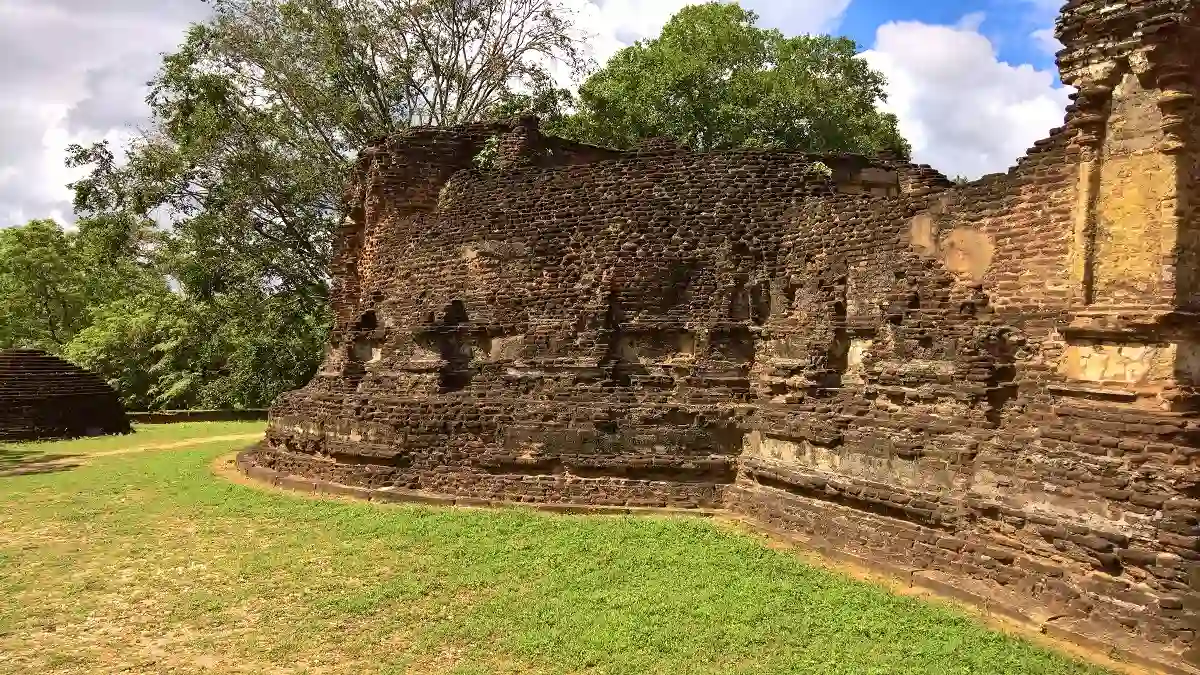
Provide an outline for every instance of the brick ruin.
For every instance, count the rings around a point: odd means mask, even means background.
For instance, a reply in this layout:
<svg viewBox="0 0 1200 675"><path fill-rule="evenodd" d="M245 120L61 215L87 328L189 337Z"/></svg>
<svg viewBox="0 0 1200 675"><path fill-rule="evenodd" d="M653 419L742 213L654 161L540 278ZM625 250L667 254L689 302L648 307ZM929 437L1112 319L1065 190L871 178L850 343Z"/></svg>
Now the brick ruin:
<svg viewBox="0 0 1200 675"><path fill-rule="evenodd" d="M129 433L131 429L118 394L99 376L64 360L37 350L8 349L0 351L0 441L42 440Z"/></svg>
<svg viewBox="0 0 1200 675"><path fill-rule="evenodd" d="M348 191L348 210L333 267L336 322L323 366L310 384L277 400L266 440L241 458L244 469L275 480L500 502L725 509L826 551L870 563L1010 615L1035 619L1067 638L1096 641L1184 671L1200 662L1200 313L1199 116L1195 115L1200 4L1194 0L1070 0L1058 21L1061 79L1078 90L1064 122L1006 173L955 187L938 172L891 158L748 151L696 154L660 140L623 153L542 136L535 121L406 131L364 151ZM479 171L472 160L495 141L496 167Z"/></svg>

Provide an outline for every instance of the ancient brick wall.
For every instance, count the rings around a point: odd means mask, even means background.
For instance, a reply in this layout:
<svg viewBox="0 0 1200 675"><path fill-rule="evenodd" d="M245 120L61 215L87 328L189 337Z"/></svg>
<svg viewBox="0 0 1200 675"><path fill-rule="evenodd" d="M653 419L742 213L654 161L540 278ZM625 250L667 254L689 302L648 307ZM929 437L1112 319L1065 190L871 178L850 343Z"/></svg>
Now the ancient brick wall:
<svg viewBox="0 0 1200 675"><path fill-rule="evenodd" d="M783 529L804 532L828 548L851 552L1001 605L1066 617L1063 623L1105 633L1109 641L1151 641L1195 664L1200 658L1194 642L1200 614L1200 547L1195 350L1198 324L1193 289L1196 268L1194 115L1188 105L1197 80L1193 3L1070 3L1060 24L1065 79L1082 89L1064 129L1056 130L1009 173L948 192L911 222L910 243L941 262L954 279L929 293L910 271L898 269L892 288L865 263L835 267L822 297L835 317L847 306L845 335L821 335L816 343L839 346L833 361L846 370L840 389L823 395L797 391L819 379L783 369L771 380L776 406L761 406L730 506ZM821 249L828 252L854 237L834 227ZM812 316L801 313L794 326L802 337ZM903 303L905 285L912 286L907 310Z"/></svg>
<svg viewBox="0 0 1200 675"><path fill-rule="evenodd" d="M0 441L39 440L108 434L129 433L130 426L118 396L99 376L63 360L36 350L11 349L0 351Z"/></svg>
<svg viewBox="0 0 1200 675"><path fill-rule="evenodd" d="M1059 25L1063 79L1080 90L1064 121L1008 172L955 188L932 168L877 158L774 152L694 154L661 140L621 153L543 137L532 120L400 134L367 149L353 179L334 269L337 318L325 364L312 384L277 401L266 440L250 458L261 468L347 485L520 502L725 508L764 524L1023 617L1055 618L1054 627L1181 663L1200 663L1196 634L1200 613L1200 321L1200 240L1196 215L1200 116L1195 115L1197 5L1189 0L1068 2ZM473 159L491 147L495 166L477 169Z"/></svg>
<svg viewBox="0 0 1200 675"><path fill-rule="evenodd" d="M324 377L276 407L274 416L281 441L329 456L377 454L371 463L327 463L319 468L340 481L463 493L491 498L594 501L623 504L717 506L735 474L749 402L755 319L762 289L754 284L779 272L780 223L799 218L796 205L835 189L808 156L796 153L696 155L657 145L608 161L483 172L462 170L441 186L422 212L407 204L381 217L356 264L356 298L343 300ZM861 158L824 158L848 189L867 192L888 179L898 191L896 171ZM383 176L367 192L414 185L405 171ZM337 433L300 431L315 420L334 422ZM461 130L437 147L460 142ZM404 428L404 443L396 443L396 425ZM273 462L301 461L281 455Z"/></svg>

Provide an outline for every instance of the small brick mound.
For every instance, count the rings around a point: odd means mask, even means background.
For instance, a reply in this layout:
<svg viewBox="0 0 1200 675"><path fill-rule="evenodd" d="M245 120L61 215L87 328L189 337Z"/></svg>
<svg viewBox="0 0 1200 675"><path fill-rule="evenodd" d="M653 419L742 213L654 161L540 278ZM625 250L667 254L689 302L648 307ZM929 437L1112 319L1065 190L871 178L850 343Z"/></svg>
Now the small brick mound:
<svg viewBox="0 0 1200 675"><path fill-rule="evenodd" d="M0 351L0 441L40 440L129 433L131 429L117 393L97 375L62 359L37 350L9 349Z"/></svg>

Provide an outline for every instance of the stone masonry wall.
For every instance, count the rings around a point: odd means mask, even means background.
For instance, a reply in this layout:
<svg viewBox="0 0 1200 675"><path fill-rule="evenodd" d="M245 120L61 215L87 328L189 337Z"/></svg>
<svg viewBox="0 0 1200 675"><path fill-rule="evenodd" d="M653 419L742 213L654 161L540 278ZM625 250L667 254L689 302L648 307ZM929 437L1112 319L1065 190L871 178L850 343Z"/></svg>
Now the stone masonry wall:
<svg viewBox="0 0 1200 675"><path fill-rule="evenodd" d="M1070 1L1059 20L1063 80L1079 89L1065 120L1008 172L956 188L934 170L885 157L815 156L789 152L691 153L664 140L622 153L541 136L534 121L412 131L383 140L365 152L347 192L347 214L334 264L336 322L323 368L309 385L276 401L267 438L249 457L259 469L351 486L514 502L724 508L809 541L1028 617L1179 666L1200 665L1200 407L1200 241L1196 213L1200 120L1194 113L1199 10L1193 0ZM494 147L494 167L475 168L473 158Z"/></svg>
<svg viewBox="0 0 1200 675"><path fill-rule="evenodd" d="M409 488L521 500L586 500L637 505L716 506L734 477L749 405L755 322L762 290L750 276L769 277L778 269L779 221L799 218L797 202L834 190L807 155L755 153L704 156L658 147L608 161L484 173L462 170L439 189L428 210L415 211L410 203L381 217L355 265L353 299L344 285L329 358L317 382L276 405L271 436L295 452L273 459L281 466L317 454L334 458L371 455L371 462L330 462L319 466L330 479L373 486L382 482ZM825 158L854 191L884 190L870 181L897 180L896 172L861 158ZM370 194L413 183L411 163L393 162L366 191ZM435 147L478 147L469 128L437 139ZM703 229L711 234L696 242L689 234Z"/></svg>

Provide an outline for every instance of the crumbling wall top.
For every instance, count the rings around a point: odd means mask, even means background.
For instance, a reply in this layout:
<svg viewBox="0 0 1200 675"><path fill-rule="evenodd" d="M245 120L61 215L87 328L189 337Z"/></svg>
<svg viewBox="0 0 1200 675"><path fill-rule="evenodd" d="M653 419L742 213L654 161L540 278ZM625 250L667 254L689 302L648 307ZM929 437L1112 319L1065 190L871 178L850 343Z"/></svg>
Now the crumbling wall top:
<svg viewBox="0 0 1200 675"><path fill-rule="evenodd" d="M1056 26L1056 36L1064 46L1057 56L1062 79L1067 84L1084 89L1094 82L1104 80L1114 64L1122 60L1143 58L1146 52L1166 43L1195 27L1200 6L1195 0L1069 0L1061 10Z"/></svg>

